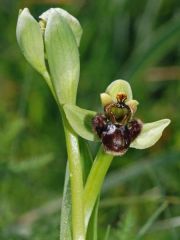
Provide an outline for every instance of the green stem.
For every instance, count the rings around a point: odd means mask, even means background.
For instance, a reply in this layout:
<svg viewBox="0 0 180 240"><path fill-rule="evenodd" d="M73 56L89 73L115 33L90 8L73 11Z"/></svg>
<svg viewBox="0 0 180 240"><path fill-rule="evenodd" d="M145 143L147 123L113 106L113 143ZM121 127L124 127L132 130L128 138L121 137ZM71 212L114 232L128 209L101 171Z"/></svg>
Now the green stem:
<svg viewBox="0 0 180 240"><path fill-rule="evenodd" d="M102 147L100 147L100 149L96 157L91 170L90 172L85 186L83 198L84 202L85 218L85 226L87 230L88 223L95 204L97 198L101 189L104 179L104 178L111 163L113 158L113 156L105 153Z"/></svg>
<svg viewBox="0 0 180 240"><path fill-rule="evenodd" d="M78 138L77 136L69 125L63 114L62 114L65 133L67 149L69 165L69 171L71 188L72 210L72 224L73 240L85 240L84 216L83 195L83 181L81 164L80 155L79 149Z"/></svg>
<svg viewBox="0 0 180 240"><path fill-rule="evenodd" d="M68 123L65 117L63 110L62 110L60 105L58 104L59 105L59 109L62 117L65 134L67 149L68 158L69 164L69 171L71 190L72 213L72 224L73 240L85 240L84 214L83 195L83 179L81 162L81 158L79 148L78 138L77 136ZM48 72L44 72L43 76L51 91L57 103L58 103L56 94L55 93L50 76Z"/></svg>

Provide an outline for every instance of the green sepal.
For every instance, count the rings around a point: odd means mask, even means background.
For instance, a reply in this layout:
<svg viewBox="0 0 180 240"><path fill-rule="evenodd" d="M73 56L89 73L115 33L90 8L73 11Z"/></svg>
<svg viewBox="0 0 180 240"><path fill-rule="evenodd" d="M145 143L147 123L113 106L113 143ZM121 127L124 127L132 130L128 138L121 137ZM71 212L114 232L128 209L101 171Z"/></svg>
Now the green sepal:
<svg viewBox="0 0 180 240"><path fill-rule="evenodd" d="M62 16L56 12L53 12L49 17L47 23L45 31L45 44L50 71L52 77L52 81L56 95L60 104L70 103L74 104L76 100L77 88L79 80L80 65L79 58L79 54L78 49L74 35L71 29L68 24Z"/></svg>
<svg viewBox="0 0 180 240"><path fill-rule="evenodd" d="M131 87L129 83L127 81L119 79L120 80L116 80L111 83L107 88L105 92L111 96L114 101L116 101L116 97L119 92L124 92L127 96L127 101L132 100L133 97Z"/></svg>
<svg viewBox="0 0 180 240"><path fill-rule="evenodd" d="M143 126L140 135L131 143L130 147L133 148L140 149L144 149L150 147L156 143L160 138L162 135L164 129L169 125L171 121L168 119L164 119L150 123L143 124Z"/></svg>
<svg viewBox="0 0 180 240"><path fill-rule="evenodd" d="M92 126L92 118L97 114L96 112L84 109L81 108L74 105L69 104L65 104L63 108L67 119L69 123L73 129L78 135L87 140L92 141L97 141L98 139L96 135L93 131Z"/></svg>
<svg viewBox="0 0 180 240"><path fill-rule="evenodd" d="M44 48L43 38L41 30L39 24L32 16L27 8L20 10L17 23L16 32L17 41L20 48L23 54L26 59L32 66L34 68L42 75L46 77L48 76L48 74L45 63Z"/></svg>
<svg viewBox="0 0 180 240"><path fill-rule="evenodd" d="M63 9L59 8L50 8L50 9L46 11L38 17L41 19L45 21L45 24L48 20L49 16L55 12L61 15L61 17L63 17L69 25L75 37L77 45L79 46L83 31L81 26L78 20L73 16Z"/></svg>

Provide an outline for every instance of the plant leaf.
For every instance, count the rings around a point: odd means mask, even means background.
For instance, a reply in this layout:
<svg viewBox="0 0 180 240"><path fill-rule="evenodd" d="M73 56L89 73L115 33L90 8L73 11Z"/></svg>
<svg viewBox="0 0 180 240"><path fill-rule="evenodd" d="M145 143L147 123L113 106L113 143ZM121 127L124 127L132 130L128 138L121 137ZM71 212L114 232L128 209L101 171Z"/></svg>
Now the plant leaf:
<svg viewBox="0 0 180 240"><path fill-rule="evenodd" d="M83 138L90 141L93 141L98 139L92 129L92 119L96 114L97 113L89 110L83 109L74 105L69 104L65 104L64 107L65 114L68 121L71 126L76 133Z"/></svg>
<svg viewBox="0 0 180 240"><path fill-rule="evenodd" d="M127 95L127 100L132 100L133 97L132 94L131 86L130 85L127 81L123 80L119 79L121 80L117 80L113 81L108 87L107 86L106 93L110 95L115 102L116 100L116 95L120 92L125 92Z"/></svg>
<svg viewBox="0 0 180 240"><path fill-rule="evenodd" d="M36 69L40 74L44 75L48 75L48 73L46 69L44 51L44 46L42 33L40 27L38 23L32 16L27 8L26 8L21 11L20 11L17 23L16 32L17 41L22 52L27 61L32 65L32 67Z"/></svg>
<svg viewBox="0 0 180 240"><path fill-rule="evenodd" d="M80 65L79 60L79 54L77 44L73 33L67 22L65 20L59 13L53 12L49 17L47 23L45 31L45 44L47 53L47 57L54 87L58 100L60 104L70 103L74 104L76 100L77 86L78 86L79 78Z"/></svg>
<svg viewBox="0 0 180 240"><path fill-rule="evenodd" d="M50 8L50 9L46 11L38 17L41 19L42 19L47 22L50 15L54 12L56 12L60 14L66 21L69 25L75 37L77 45L79 46L80 44L81 37L83 32L82 28L78 20L73 16L63 9L59 8Z"/></svg>
<svg viewBox="0 0 180 240"><path fill-rule="evenodd" d="M168 119L163 119L155 122L143 124L143 127L141 132L139 136L131 143L130 147L140 149L144 149L150 147L156 143L160 138L162 135L163 130L170 124L170 120Z"/></svg>
<svg viewBox="0 0 180 240"><path fill-rule="evenodd" d="M67 162L66 171L65 180L63 194L61 210L61 214L60 231L60 239L69 240L73 239L72 238L71 233L71 198L70 183L68 167L68 163Z"/></svg>

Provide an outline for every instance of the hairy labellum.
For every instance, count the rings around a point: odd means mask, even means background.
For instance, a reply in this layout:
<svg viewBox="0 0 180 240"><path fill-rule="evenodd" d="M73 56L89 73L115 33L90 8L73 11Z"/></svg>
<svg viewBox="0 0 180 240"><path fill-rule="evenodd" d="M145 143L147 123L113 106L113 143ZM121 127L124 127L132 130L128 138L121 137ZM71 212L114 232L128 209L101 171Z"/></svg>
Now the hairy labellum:
<svg viewBox="0 0 180 240"><path fill-rule="evenodd" d="M142 122L138 119L134 120L136 119L132 120L132 121L128 123L128 130L129 128L131 142L135 140L136 137L140 134L142 127Z"/></svg>
<svg viewBox="0 0 180 240"><path fill-rule="evenodd" d="M142 124L140 120L135 120L135 119L124 125L122 124L115 124L110 121L102 114L97 114L92 120L93 129L102 141L105 151L110 154L115 155L121 155L125 154L129 147L131 143L140 133L142 126Z"/></svg>
<svg viewBox="0 0 180 240"><path fill-rule="evenodd" d="M93 129L97 134L101 139L102 132L106 131L107 127L107 118L102 114L97 114L92 120Z"/></svg>
<svg viewBox="0 0 180 240"><path fill-rule="evenodd" d="M121 125L115 125L111 123L108 123L107 126L107 130L102 133L102 142L104 146L105 151L108 153L115 155L123 155L127 150L130 144L130 135L127 126Z"/></svg>

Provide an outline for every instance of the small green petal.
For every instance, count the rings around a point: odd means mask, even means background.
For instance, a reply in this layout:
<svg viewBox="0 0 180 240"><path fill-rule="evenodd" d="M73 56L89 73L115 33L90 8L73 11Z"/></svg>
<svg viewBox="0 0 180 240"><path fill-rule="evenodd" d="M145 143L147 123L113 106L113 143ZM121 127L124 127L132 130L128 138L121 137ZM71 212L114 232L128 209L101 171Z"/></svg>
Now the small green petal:
<svg viewBox="0 0 180 240"><path fill-rule="evenodd" d="M135 100L130 100L126 102L126 106L127 104L130 108L133 114L136 112L137 108L137 107L139 104L139 102Z"/></svg>
<svg viewBox="0 0 180 240"><path fill-rule="evenodd" d="M144 149L152 146L153 145L159 140L162 135L163 130L169 125L171 121L168 119L163 119L155 122L143 124L143 127L141 132L139 136L131 143L130 147L138 149Z"/></svg>
<svg viewBox="0 0 180 240"><path fill-rule="evenodd" d="M80 45L80 42L83 31L81 26L78 20L73 16L63 9L59 8L50 8L50 9L46 11L38 17L46 22L48 21L49 16L55 12L61 15L66 21L69 25L74 35L78 46Z"/></svg>
<svg viewBox="0 0 180 240"><path fill-rule="evenodd" d="M78 135L87 140L92 141L97 140L96 134L93 132L92 127L92 118L98 113L89 110L83 109L74 105L69 104L65 104L63 108L67 119L72 128Z"/></svg>
<svg viewBox="0 0 180 240"><path fill-rule="evenodd" d="M103 107L104 107L109 104L113 102L113 101L110 95L106 93L101 93L100 96L101 102Z"/></svg>
<svg viewBox="0 0 180 240"><path fill-rule="evenodd" d="M74 104L76 100L77 88L79 80L80 65L79 58L79 53L75 38L73 33L67 22L65 20L60 14L55 11L49 16L47 23L45 31L45 43L47 55L47 59L49 64L50 71L52 78L53 86L60 104L70 103Z"/></svg>
<svg viewBox="0 0 180 240"><path fill-rule="evenodd" d="M127 96L127 101L132 100L132 92L130 84L127 81L123 80L117 80L113 81L108 87L107 86L106 93L110 95L114 101L116 101L116 97L119 92L124 92Z"/></svg>
<svg viewBox="0 0 180 240"><path fill-rule="evenodd" d="M44 75L48 75L45 64L44 50L44 46L43 39L40 27L38 23L32 16L27 8L26 8L19 12L20 13L18 18L16 31L17 41L22 52L26 59L38 72L44 76Z"/></svg>

